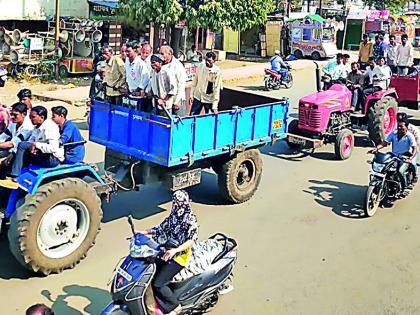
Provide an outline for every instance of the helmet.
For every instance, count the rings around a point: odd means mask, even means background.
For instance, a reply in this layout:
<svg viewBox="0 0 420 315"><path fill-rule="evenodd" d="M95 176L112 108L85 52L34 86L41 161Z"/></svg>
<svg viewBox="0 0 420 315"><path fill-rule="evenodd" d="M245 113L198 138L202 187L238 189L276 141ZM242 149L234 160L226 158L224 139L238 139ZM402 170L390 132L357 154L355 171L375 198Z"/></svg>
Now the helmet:
<svg viewBox="0 0 420 315"><path fill-rule="evenodd" d="M281 55L281 54L280 50L276 50L274 51L275 55Z"/></svg>
<svg viewBox="0 0 420 315"><path fill-rule="evenodd" d="M32 98L32 94L31 90L24 88L26 89L22 89L18 92L17 97L18 97L20 101L21 100L26 97Z"/></svg>

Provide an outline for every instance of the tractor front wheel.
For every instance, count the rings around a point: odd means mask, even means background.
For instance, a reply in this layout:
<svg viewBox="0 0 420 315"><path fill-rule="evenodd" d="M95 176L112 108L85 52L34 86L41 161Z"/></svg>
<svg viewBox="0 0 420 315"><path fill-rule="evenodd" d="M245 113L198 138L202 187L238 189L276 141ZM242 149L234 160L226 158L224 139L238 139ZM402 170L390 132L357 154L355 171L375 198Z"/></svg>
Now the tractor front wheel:
<svg viewBox="0 0 420 315"><path fill-rule="evenodd" d="M351 155L354 147L354 136L351 130L347 129L342 129L338 134L336 138L335 145L335 154L338 160L344 160L348 159Z"/></svg>
<svg viewBox="0 0 420 315"><path fill-rule="evenodd" d="M368 127L369 135L372 140L376 145L381 143L385 140L387 136L395 130L397 126L397 120L398 104L395 98L388 96L379 100L369 109L368 118Z"/></svg>
<svg viewBox="0 0 420 315"><path fill-rule="evenodd" d="M220 191L224 198L229 201L235 203L242 203L250 199L255 193L258 188L262 174L262 160L258 149L252 149L237 154L236 156L223 164L218 174L218 182Z"/></svg>
<svg viewBox="0 0 420 315"><path fill-rule="evenodd" d="M68 178L51 182L42 186L35 194L26 196L11 218L8 234L10 250L19 262L29 270L46 275L53 273L59 273L65 269L72 268L82 260L93 245L100 228L102 216L101 203L94 189L81 179L73 178Z"/></svg>

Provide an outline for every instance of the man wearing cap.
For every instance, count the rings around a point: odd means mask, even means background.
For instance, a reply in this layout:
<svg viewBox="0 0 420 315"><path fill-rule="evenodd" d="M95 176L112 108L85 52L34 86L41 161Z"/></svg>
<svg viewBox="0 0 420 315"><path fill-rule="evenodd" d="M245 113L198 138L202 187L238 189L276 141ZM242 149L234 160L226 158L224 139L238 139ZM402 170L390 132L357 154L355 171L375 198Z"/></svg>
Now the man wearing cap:
<svg viewBox="0 0 420 315"><path fill-rule="evenodd" d="M156 110L157 115L166 116L166 112L164 108L171 114L173 113L173 106L177 92L177 84L175 76L169 72L167 67L164 67L164 57L159 54L153 54L151 58L152 71L149 83L146 89L146 95L153 98L154 102L154 106Z"/></svg>
<svg viewBox="0 0 420 315"><path fill-rule="evenodd" d="M279 50L275 50L275 55L272 57L270 59L271 66L271 70L275 71L282 76L282 80L287 80L288 76L288 69L287 65L283 60L280 55L281 55L281 52Z"/></svg>

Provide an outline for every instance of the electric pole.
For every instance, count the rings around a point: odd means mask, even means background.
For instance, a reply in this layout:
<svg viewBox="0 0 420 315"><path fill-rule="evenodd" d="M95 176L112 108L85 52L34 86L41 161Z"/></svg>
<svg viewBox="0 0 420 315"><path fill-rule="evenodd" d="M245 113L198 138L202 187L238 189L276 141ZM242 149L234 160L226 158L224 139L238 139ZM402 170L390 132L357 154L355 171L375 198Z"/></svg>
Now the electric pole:
<svg viewBox="0 0 420 315"><path fill-rule="evenodd" d="M56 21L55 28L55 55L56 61L55 74L57 81L59 78L59 70L60 60L58 52L59 48L60 25L60 0L56 0L55 3L56 8L55 13L55 23Z"/></svg>

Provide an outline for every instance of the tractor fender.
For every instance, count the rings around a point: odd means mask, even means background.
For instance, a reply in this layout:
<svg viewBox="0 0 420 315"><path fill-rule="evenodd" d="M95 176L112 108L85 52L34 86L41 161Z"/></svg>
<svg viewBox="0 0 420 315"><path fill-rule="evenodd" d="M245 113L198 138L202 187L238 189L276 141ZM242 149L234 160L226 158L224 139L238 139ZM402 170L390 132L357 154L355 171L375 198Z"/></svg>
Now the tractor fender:
<svg viewBox="0 0 420 315"><path fill-rule="evenodd" d="M104 184L103 180L96 171L93 166L87 164L79 163L80 164L68 165L60 165L54 168L47 168L43 169L35 166L30 168L23 169L21 174L18 178L20 189L16 190L13 190L9 198L8 204L5 213L5 217L10 217L18 207L17 202L27 194L34 195L38 190L41 185L63 177L76 177L81 178L88 176L102 184Z"/></svg>
<svg viewBox="0 0 420 315"><path fill-rule="evenodd" d="M369 108L373 106L376 102L384 97L391 97L397 100L398 103L398 95L396 90L394 89L396 88L389 88L386 90L382 90L374 93L368 96L366 101L365 108L365 113L368 113Z"/></svg>

